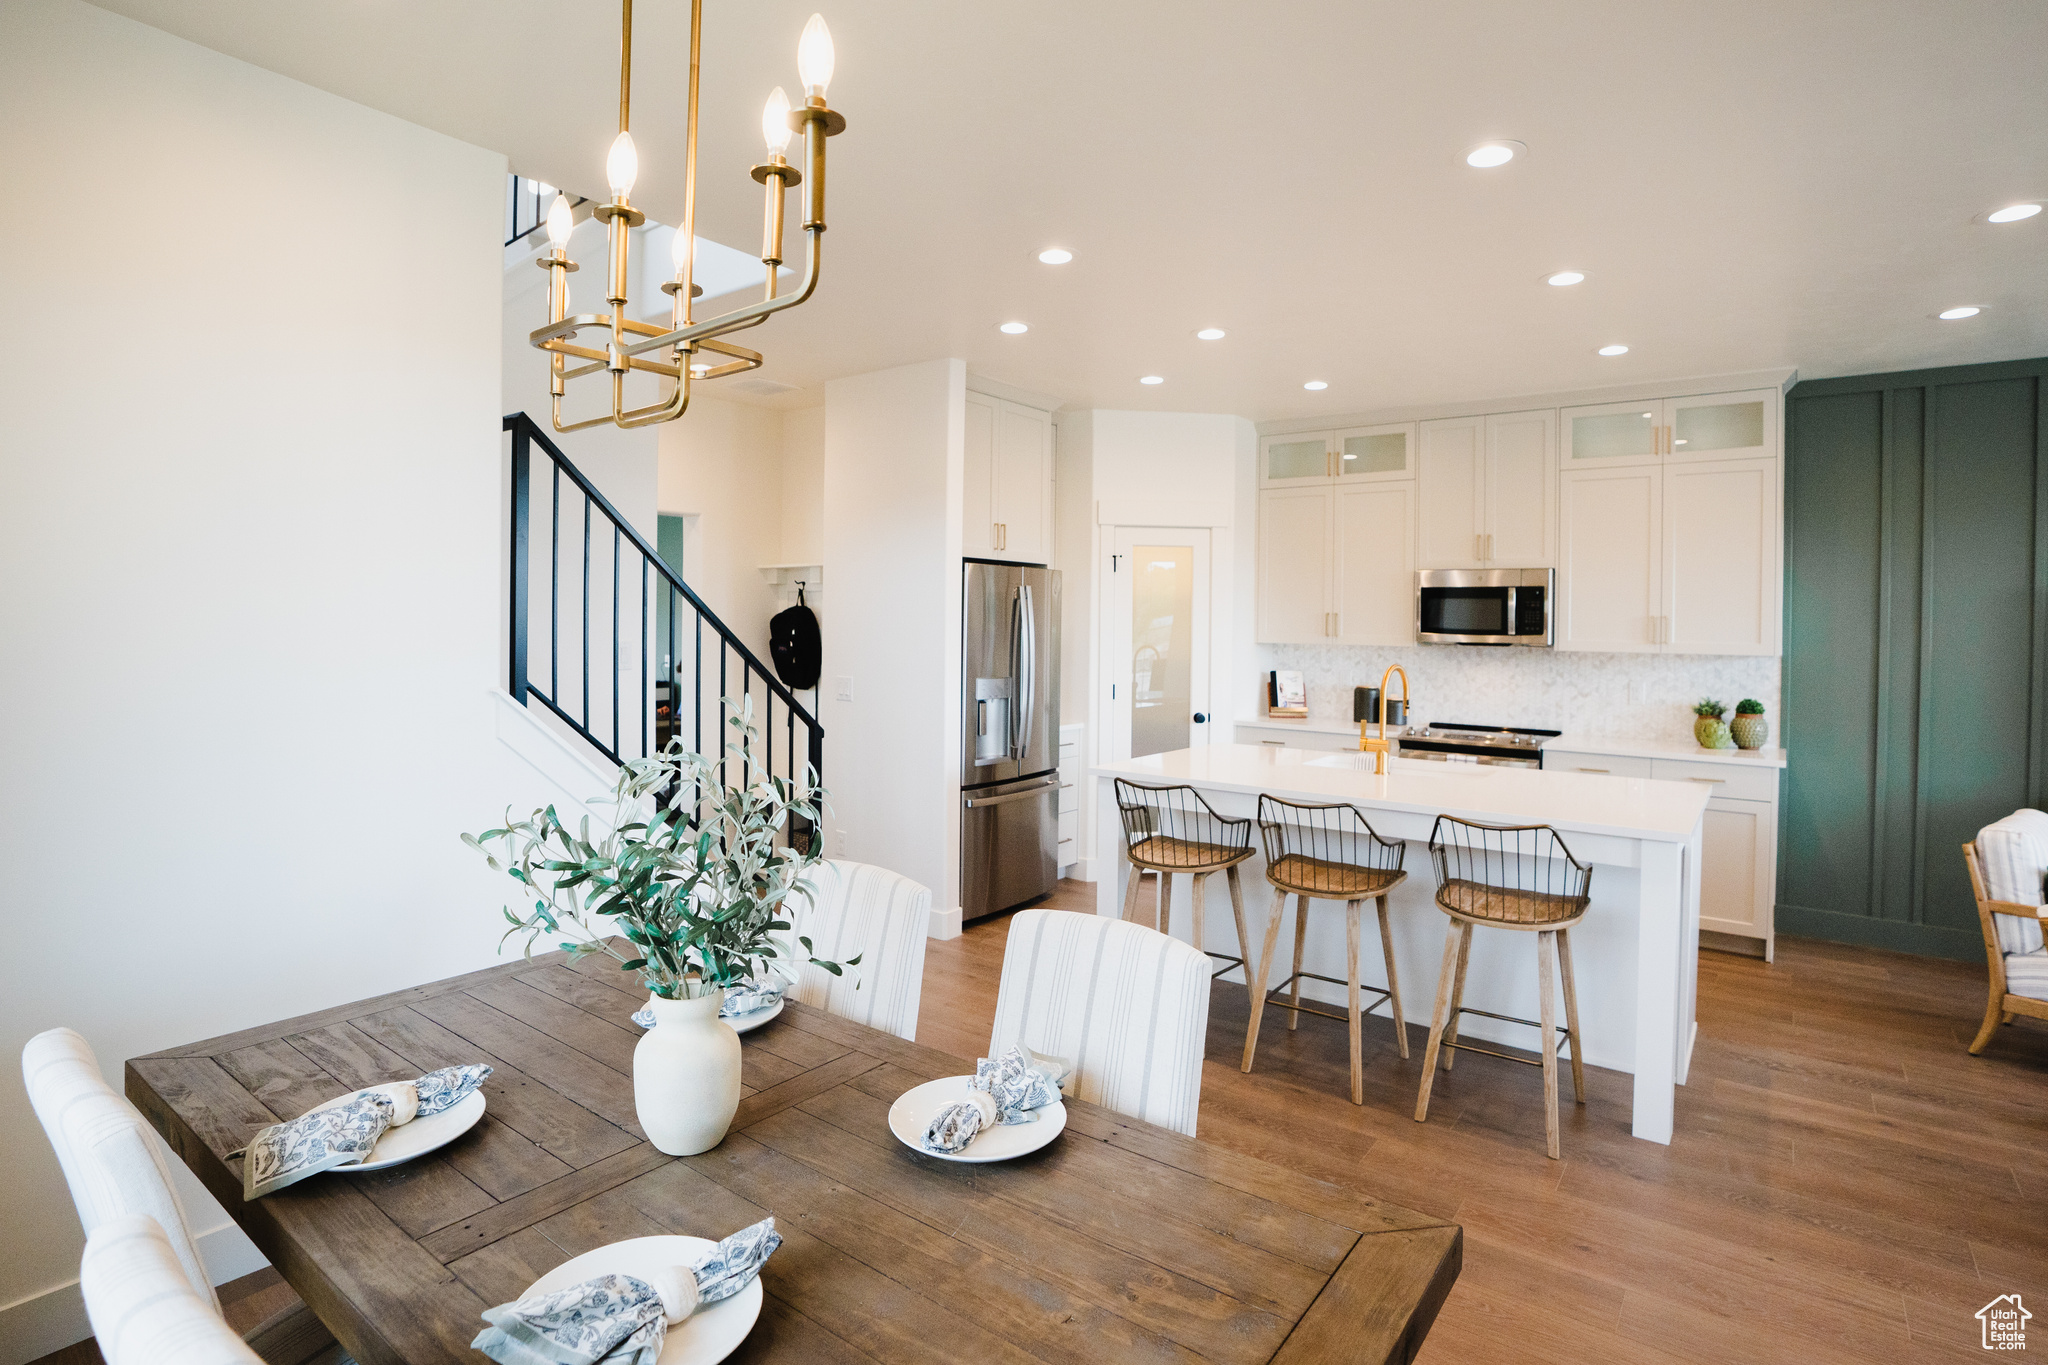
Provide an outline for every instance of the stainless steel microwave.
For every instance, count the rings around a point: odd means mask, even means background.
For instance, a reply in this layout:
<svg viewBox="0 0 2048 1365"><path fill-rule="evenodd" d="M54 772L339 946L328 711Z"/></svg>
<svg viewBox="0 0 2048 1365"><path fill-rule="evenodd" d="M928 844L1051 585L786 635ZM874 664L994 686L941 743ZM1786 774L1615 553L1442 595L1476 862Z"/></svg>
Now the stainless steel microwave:
<svg viewBox="0 0 2048 1365"><path fill-rule="evenodd" d="M1554 569L1428 570L1417 572L1416 630L1419 643L1539 647L1553 645Z"/></svg>

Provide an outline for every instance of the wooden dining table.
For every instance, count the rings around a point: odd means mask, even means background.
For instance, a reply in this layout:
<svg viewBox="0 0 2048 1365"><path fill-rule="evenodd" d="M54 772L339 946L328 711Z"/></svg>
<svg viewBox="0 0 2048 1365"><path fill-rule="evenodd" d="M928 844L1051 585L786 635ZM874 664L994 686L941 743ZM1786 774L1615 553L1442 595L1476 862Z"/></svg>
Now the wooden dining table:
<svg viewBox="0 0 2048 1365"><path fill-rule="evenodd" d="M126 1064L126 1092L348 1351L364 1365L481 1362L470 1346L485 1308L510 1301L567 1258L622 1239L667 1233L717 1239L772 1213L785 1242L764 1267L762 1315L732 1361L883 1362L1405 1362L1413 1357L1461 1267L1461 1233L1456 1225L1072 1099L1061 1136L1038 1152L1002 1164L957 1164L912 1151L892 1136L885 1117L896 1096L931 1078L972 1072L972 1063L794 1002L743 1039L743 1097L728 1136L709 1153L676 1159L654 1149L636 1122L631 1073L641 996L607 958L571 963L557 952L137 1058ZM379 1172L326 1172L252 1202L243 1201L239 1151L258 1130L354 1088L475 1061L491 1065L482 1122L442 1150Z"/></svg>

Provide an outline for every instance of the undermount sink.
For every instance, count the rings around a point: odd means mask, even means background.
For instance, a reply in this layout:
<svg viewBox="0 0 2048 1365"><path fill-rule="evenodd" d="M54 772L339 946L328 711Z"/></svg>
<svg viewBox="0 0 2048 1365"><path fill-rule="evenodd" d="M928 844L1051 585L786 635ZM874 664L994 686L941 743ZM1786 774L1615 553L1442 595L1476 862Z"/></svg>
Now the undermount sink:
<svg viewBox="0 0 2048 1365"><path fill-rule="evenodd" d="M1394 758L1389 761L1389 772L1425 776L1482 777L1490 775L1487 766L1474 763L1453 763L1440 761ZM1374 769L1374 755L1362 752L1336 752L1306 761L1304 766L1347 769L1370 772Z"/></svg>

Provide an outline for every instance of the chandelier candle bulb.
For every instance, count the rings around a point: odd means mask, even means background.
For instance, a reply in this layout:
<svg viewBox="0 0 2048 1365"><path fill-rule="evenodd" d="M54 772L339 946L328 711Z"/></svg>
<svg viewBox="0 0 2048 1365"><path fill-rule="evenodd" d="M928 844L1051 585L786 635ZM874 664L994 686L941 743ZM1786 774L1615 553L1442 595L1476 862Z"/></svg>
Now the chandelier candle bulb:
<svg viewBox="0 0 2048 1365"><path fill-rule="evenodd" d="M793 131L789 121L791 107L783 88L778 86L771 93L764 108L762 119L762 128L768 152L773 156L780 157L786 153Z"/></svg>
<svg viewBox="0 0 2048 1365"><path fill-rule="evenodd" d="M558 250L566 248L574 229L573 210L566 195L558 192L546 216L546 231L550 244Z"/></svg>
<svg viewBox="0 0 2048 1365"><path fill-rule="evenodd" d="M613 142L607 157L607 175L610 188L621 203L625 202L636 182L638 170L637 151L629 132L622 130Z"/></svg>
<svg viewBox="0 0 2048 1365"><path fill-rule="evenodd" d="M800 37L798 56L800 78L804 84L807 97L822 101L835 71L835 50L827 25L821 14L813 14Z"/></svg>

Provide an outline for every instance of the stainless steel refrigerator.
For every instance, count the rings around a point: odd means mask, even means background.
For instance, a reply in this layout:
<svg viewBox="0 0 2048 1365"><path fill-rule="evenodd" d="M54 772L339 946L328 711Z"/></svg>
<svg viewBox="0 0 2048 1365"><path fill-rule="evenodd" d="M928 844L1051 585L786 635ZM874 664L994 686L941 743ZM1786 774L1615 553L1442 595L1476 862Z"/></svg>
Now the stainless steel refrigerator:
<svg viewBox="0 0 2048 1365"><path fill-rule="evenodd" d="M1057 879L1060 652L1060 573L1048 568L970 560L964 562L961 814L961 897L963 920L974 920L1050 893Z"/></svg>

